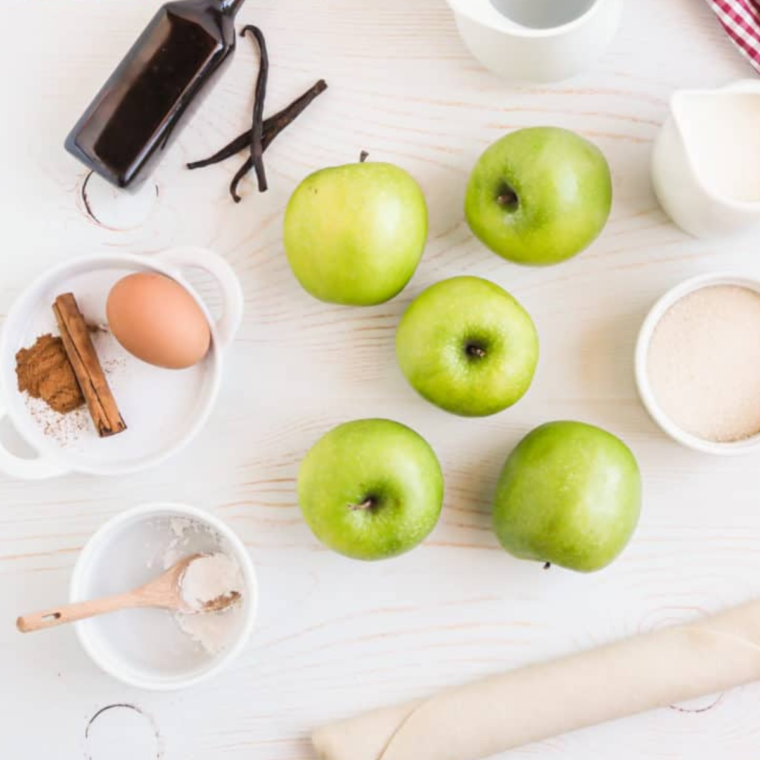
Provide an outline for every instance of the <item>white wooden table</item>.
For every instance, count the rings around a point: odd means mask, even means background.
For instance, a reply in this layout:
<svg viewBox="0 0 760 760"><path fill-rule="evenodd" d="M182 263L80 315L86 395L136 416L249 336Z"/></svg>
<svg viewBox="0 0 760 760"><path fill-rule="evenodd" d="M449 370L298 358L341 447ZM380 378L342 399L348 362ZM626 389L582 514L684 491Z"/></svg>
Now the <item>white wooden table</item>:
<svg viewBox="0 0 760 760"><path fill-rule="evenodd" d="M267 153L271 192L259 197L247 180L245 201L236 208L225 193L236 162L190 175L181 164L216 149L244 128L250 108L256 56L243 41L232 67L157 171L158 199L142 225L128 227L119 213L100 226L86 215L79 193L85 173L60 147L70 126L158 4L153 0L5 0L0 83L0 257L0 314L43 269L80 254L111 250L151 253L174 244L209 245L224 254L243 280L247 309L216 412L200 439L181 456L152 472L118 479L71 477L46 483L0 482L0 758L11 760L150 760L309 760L308 731L321 723L498 671L682 620L760 595L760 470L756 459L719 461L679 449L654 426L639 403L633 382L632 357L636 332L649 306L664 290L687 276L724 267L758 271L757 241L728 245L699 243L671 226L654 199L647 174L651 146L675 87L709 87L752 74L700 0L629 1L621 34L594 72L565 85L513 89L486 73L465 53L443 0L248 0L239 22L258 22L268 34L272 61L270 113L323 76L331 88ZM232 524L251 549L261 580L260 618L250 649L232 670L202 688L167 696L130 690L100 673L79 648L72 629L22 638L12 626L17 613L63 600L76 555L96 527L126 507L153 500L185 501L209 509ZM501 463L520 437L537 424L556 418L583 419L615 431L632 446L643 468L647 493L641 527L629 550L613 568L589 578L516 561L501 551L490 529L490 498ZM410 287L391 304L362 310L320 304L298 288L280 245L283 208L296 183L313 169L354 160L361 149L405 167L420 181L428 196L432 229L426 257ZM320 434L341 421L370 415L393 417L414 427L432 442L445 467L447 492L442 522L423 548L392 562L367 566L342 559L320 547L301 520L295 497L296 465ZM519 269L488 253L469 233L461 209L467 174L483 148L507 130L540 124L562 125L583 133L605 150L614 172L616 196L611 223L592 249L570 263L546 270ZM446 415L420 400L403 380L394 360L394 329L400 314L415 294L438 279L464 273L489 277L515 294L534 316L541 334L543 358L531 394L514 409L494 418L471 422ZM508 757L737 760L758 756L760 686L549 741ZM112 704L135 705L106 711L86 730L96 712Z"/></svg>

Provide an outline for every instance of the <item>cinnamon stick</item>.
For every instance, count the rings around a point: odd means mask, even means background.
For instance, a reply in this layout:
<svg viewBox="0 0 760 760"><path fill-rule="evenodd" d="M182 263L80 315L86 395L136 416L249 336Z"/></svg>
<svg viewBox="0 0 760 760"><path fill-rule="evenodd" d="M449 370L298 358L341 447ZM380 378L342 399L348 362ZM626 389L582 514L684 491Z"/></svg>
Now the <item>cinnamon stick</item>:
<svg viewBox="0 0 760 760"><path fill-rule="evenodd" d="M73 293L68 293L56 297L53 309L67 356L72 366L96 429L100 437L106 437L120 433L127 429L111 391L91 340L89 329L80 311Z"/></svg>

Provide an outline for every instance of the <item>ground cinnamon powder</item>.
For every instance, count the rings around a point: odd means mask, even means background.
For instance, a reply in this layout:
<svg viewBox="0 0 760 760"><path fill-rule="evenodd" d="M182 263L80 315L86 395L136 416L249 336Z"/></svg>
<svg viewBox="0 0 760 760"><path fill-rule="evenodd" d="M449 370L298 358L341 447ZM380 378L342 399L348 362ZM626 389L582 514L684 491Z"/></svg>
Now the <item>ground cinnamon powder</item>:
<svg viewBox="0 0 760 760"><path fill-rule="evenodd" d="M41 399L57 412L64 414L71 412L82 406L85 402L74 372L65 351L61 338L48 334L40 337L31 348L20 350L16 356L16 369L19 391L28 393L31 397Z"/></svg>

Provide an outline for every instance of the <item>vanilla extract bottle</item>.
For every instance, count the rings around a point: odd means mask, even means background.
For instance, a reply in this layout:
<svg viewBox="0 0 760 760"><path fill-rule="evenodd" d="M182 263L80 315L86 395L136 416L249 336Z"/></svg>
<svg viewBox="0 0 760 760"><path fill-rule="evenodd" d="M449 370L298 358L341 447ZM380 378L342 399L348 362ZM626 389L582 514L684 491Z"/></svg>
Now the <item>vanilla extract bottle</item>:
<svg viewBox="0 0 760 760"><path fill-rule="evenodd" d="M126 188L147 176L150 166L165 149L171 136L175 135L191 104L230 58L236 46L235 16L245 0L183 0L163 5L102 88L69 135L65 144L67 150L92 170L116 186Z"/></svg>

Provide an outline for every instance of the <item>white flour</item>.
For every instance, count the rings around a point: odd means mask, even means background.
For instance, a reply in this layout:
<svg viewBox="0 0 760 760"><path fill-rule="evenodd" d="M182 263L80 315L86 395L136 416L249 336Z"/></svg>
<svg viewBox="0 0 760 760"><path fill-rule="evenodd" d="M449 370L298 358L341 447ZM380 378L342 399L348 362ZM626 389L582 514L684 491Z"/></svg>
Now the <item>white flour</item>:
<svg viewBox="0 0 760 760"><path fill-rule="evenodd" d="M743 440L760 432L760 294L748 288L728 285L706 287L683 298L668 310L655 329L649 350L648 373L655 397L666 415L683 430L704 440L727 442Z"/></svg>
<svg viewBox="0 0 760 760"><path fill-rule="evenodd" d="M201 613L207 604L223 598L230 598L233 594L242 595L243 589L243 581L238 564L226 555L221 553L216 553L203 556L191 562L185 571L181 579L181 593L183 601L188 608Z"/></svg>
<svg viewBox="0 0 760 760"><path fill-rule="evenodd" d="M242 595L244 591L244 581L239 567L233 559L221 552L213 552L190 564L182 579L182 593L184 601L192 609L201 609L204 603L235 591ZM241 604L237 603L224 611L189 614L176 613L174 617L180 629L208 653L214 655L225 649L235 637L240 624ZM173 518L168 522L172 537L160 560L165 570L192 552L193 537L202 532L214 535L202 525L188 518Z"/></svg>

